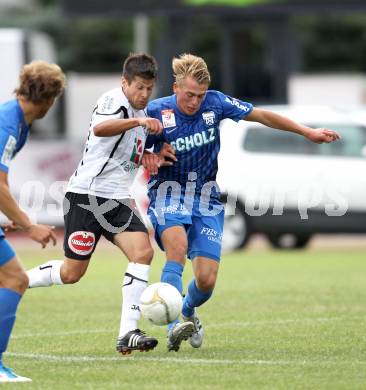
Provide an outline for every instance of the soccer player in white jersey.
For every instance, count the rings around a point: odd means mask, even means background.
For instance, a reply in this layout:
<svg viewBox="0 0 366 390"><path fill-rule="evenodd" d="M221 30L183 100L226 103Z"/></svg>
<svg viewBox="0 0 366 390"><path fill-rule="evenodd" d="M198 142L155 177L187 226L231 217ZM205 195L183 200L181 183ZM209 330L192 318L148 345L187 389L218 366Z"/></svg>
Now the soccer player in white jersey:
<svg viewBox="0 0 366 390"><path fill-rule="evenodd" d="M122 288L122 309L120 329L117 341L117 351L127 355L134 350L148 351L154 348L158 342L155 338L148 337L136 326L140 317L139 304L141 294L147 285L150 265L153 253L148 234L131 197L130 190L142 157L146 139L148 134L159 134L162 130L162 125L159 120L147 117L144 110L152 93L157 73L157 64L154 58L145 54L132 54L124 61L121 86L105 93L99 98L92 115L89 132L82 159L73 175L70 179L64 201L65 227L64 244L65 260L52 260L28 271L30 288L37 287L77 283L86 271L91 257L99 240L102 235L118 247L128 258L128 264L124 277Z"/></svg>
<svg viewBox="0 0 366 390"><path fill-rule="evenodd" d="M65 76L59 66L42 61L34 61L24 66L20 74L20 82L18 87L15 91L16 97L0 105L0 210L11 222L5 231L15 228L25 231L31 239L39 243L44 247L51 241L56 245L56 239L51 226L32 223L28 216L19 207L16 201L11 194L8 182L8 173L12 160L26 143L31 124L36 120L43 118L54 103L56 98L63 92L65 83ZM18 375L9 368L3 365L2 356L6 350L15 320L17 308L23 294L28 286L28 278L14 250L5 237L4 231L0 227L0 382L28 382L32 380Z"/></svg>

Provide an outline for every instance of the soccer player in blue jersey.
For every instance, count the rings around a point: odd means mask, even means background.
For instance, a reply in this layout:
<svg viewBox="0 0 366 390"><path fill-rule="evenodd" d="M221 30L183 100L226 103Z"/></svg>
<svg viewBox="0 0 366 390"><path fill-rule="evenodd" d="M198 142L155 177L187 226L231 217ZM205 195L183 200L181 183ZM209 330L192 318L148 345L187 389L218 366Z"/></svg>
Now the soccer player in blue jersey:
<svg viewBox="0 0 366 390"><path fill-rule="evenodd" d="M10 192L8 182L8 173L10 162L25 144L30 127L34 120L44 117L53 104L55 100L63 91L65 83L65 77L61 69L56 65L41 61L35 61L24 66L20 75L20 86L15 90L16 98L0 105L0 209L12 223L8 226L25 231L31 239L39 243L44 247L51 241L56 245L56 238L51 226L32 223L27 215L21 210ZM22 266L13 249L5 237L3 230L0 227L0 382L22 382L31 381L31 379L17 375L11 369L4 366L2 362L2 355L6 349L14 323L18 304L28 285L28 278Z"/></svg>
<svg viewBox="0 0 366 390"><path fill-rule="evenodd" d="M174 165L157 168L155 155L145 155L144 164L153 174L150 180L148 193L150 201L148 213L155 230L155 237L160 247L165 251L167 260L162 272L161 281L170 283L182 293L182 276L186 255L192 262L194 277L190 283L183 304L182 315L184 323L175 322L169 325L168 334L168 350L178 351L182 340L189 339L191 346L197 348L202 345L204 332L195 310L211 297L217 278L221 253L221 242L224 220L224 210L220 200L220 192L215 180L218 167L217 159L220 147L219 122L224 119L256 121L270 127L299 134L316 143L331 142L340 138L336 132L325 128L313 129L299 124L289 119L272 112L254 107L249 103L227 96L219 91L209 90L210 76L206 63L202 58L189 54L184 54L178 58L174 58L172 63L175 79L173 95L154 100L148 104L148 115L158 119L162 122L164 130L159 136L151 136L149 143L154 146L154 152L165 148L165 144L169 144L175 150Z"/></svg>

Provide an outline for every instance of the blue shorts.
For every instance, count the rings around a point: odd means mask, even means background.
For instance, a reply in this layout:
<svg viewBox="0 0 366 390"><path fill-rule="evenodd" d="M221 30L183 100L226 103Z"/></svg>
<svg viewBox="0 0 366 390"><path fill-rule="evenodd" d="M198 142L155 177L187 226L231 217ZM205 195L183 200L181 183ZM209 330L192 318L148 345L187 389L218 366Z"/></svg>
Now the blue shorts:
<svg viewBox="0 0 366 390"><path fill-rule="evenodd" d="M5 238L6 237L0 237L0 266L4 265L6 263L15 257L15 253L13 249L9 243Z"/></svg>
<svg viewBox="0 0 366 390"><path fill-rule="evenodd" d="M174 203L169 196L164 204L157 204L155 198L151 200L148 210L148 214L155 231L155 238L160 248L164 250L161 239L162 233L168 228L174 226L183 226L187 232L188 244L187 258L192 259L198 256L206 257L220 262L221 254L221 249L224 221L224 208L219 200L210 200L210 207L206 207L199 197L195 197L192 204L187 206L182 199Z"/></svg>

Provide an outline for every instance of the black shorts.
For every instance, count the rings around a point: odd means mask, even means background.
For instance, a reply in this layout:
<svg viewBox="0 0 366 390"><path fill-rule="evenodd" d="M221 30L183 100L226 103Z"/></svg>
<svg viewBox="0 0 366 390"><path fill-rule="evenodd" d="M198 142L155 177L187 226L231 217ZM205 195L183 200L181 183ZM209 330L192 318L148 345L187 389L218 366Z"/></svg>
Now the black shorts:
<svg viewBox="0 0 366 390"><path fill-rule="evenodd" d="M113 243L114 235L124 231L133 232L148 232L137 210L133 199L124 199L120 200L108 199L86 194L80 194L69 192L65 196L63 205L64 209L65 232L64 235L64 251L67 258L78 260L88 260L92 255L101 236L102 235Z"/></svg>

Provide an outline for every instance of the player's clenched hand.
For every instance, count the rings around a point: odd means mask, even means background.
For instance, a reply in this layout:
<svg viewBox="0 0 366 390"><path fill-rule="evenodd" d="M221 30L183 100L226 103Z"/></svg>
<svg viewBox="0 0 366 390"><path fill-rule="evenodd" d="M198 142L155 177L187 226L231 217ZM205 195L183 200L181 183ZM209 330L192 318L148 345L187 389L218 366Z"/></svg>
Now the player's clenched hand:
<svg viewBox="0 0 366 390"><path fill-rule="evenodd" d="M161 164L161 166L169 166L173 165L172 161L166 160L169 159L170 159L174 161L175 163L177 160L177 159L175 155L175 150L170 144L166 143L164 143L161 149L158 154L160 157L162 161Z"/></svg>
<svg viewBox="0 0 366 390"><path fill-rule="evenodd" d="M144 168L152 175L156 175L158 172L158 170L161 165L161 159L157 154L153 153L149 153L145 152L142 158L142 162L141 162Z"/></svg>
<svg viewBox="0 0 366 390"><path fill-rule="evenodd" d="M52 241L53 245L56 245L57 240L55 234L53 230L54 228L48 225L37 224L33 224L27 229L26 230L28 233L30 238L37 242L39 242L42 246L42 248L45 248L47 244L48 244L50 240Z"/></svg>
<svg viewBox="0 0 366 390"><path fill-rule="evenodd" d="M329 143L337 140L341 138L340 137L338 133L333 130L328 129L324 128L316 128L318 129L313 129L308 133L306 135L307 138L313 142L320 144L323 143Z"/></svg>
<svg viewBox="0 0 366 390"><path fill-rule="evenodd" d="M139 122L140 126L146 127L149 131L150 134L156 135L161 133L163 129L162 123L158 120L159 119L146 117L144 118L139 118Z"/></svg>

